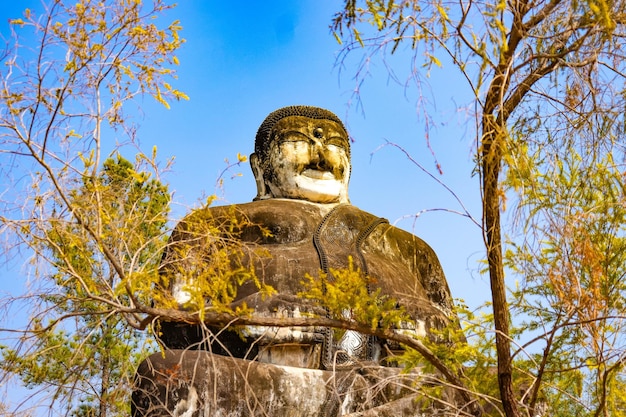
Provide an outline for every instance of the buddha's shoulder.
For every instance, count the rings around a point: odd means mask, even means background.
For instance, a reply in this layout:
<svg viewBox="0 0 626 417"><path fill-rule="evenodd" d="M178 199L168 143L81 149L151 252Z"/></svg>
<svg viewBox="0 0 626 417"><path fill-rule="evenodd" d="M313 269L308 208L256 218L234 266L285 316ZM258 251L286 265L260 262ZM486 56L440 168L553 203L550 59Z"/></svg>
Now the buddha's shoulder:
<svg viewBox="0 0 626 417"><path fill-rule="evenodd" d="M316 205L296 200L276 199L255 201L249 203L199 208L188 214L177 226L177 230L181 232L200 227L212 227L217 230L228 231L238 235L244 240L256 241L260 239L272 243L299 241L311 235L323 218L324 210Z"/></svg>
<svg viewBox="0 0 626 417"><path fill-rule="evenodd" d="M245 218L255 222L264 223L270 223L287 218L295 220L300 218L321 219L323 216L323 208L318 207L319 205L296 200L280 199L269 199L267 200L261 200L248 203L219 206L209 206L196 209L187 215L183 220L184 222L195 221L206 221L220 219L240 219Z"/></svg>
<svg viewBox="0 0 626 417"><path fill-rule="evenodd" d="M413 232L411 232L391 224L388 220L359 209L351 205L347 216L354 216L363 219L361 224L365 225L365 231L367 234L367 238L364 242L364 244L381 248L394 248L395 251L404 253L412 256L415 252L422 253L428 257L436 258L435 252L429 244ZM363 232L363 225L361 229Z"/></svg>
<svg viewBox="0 0 626 417"><path fill-rule="evenodd" d="M193 210L178 225L178 229L185 229L198 224L208 224L220 228L230 228L234 225L239 227L254 226L266 227L276 231L285 230L295 231L299 229L309 232L316 230L324 223L329 230L349 229L354 230L357 234L371 227L371 235L396 241L409 242L413 245L422 246L428 246L423 240L411 233L390 224L387 220L348 204L331 207L299 200L285 199L268 199L239 204L216 206L208 206Z"/></svg>

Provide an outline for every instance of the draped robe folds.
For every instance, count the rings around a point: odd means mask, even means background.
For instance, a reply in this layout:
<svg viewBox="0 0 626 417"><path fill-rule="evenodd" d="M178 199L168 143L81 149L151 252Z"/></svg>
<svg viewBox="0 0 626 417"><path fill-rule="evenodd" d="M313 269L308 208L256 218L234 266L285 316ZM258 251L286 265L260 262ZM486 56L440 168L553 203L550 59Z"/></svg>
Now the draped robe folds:
<svg viewBox="0 0 626 417"><path fill-rule="evenodd" d="M349 260L368 277L373 289L380 289L382 295L391 297L404 307L414 321L406 330L422 336L432 336L431 330L443 327L450 319L452 300L442 269L433 250L421 239L349 204L339 204L329 211L323 205L296 200L268 199L234 206L210 207L196 210L181 221L172 235L162 266L162 273L181 303L185 300L185 286L193 285L193 275L198 266L193 264L211 256L205 243L213 237L201 236L208 230L221 230L224 237L240 241L246 255L236 261L253 267L258 280L276 289L277 295L269 298L261 297L257 286L251 280L238 287L234 304L252 308L255 315L266 317L294 317L321 312L316 306L296 296L305 289L303 283L306 273L319 279L320 273L348 267ZM220 337L208 345L199 327L183 324L163 322L162 327L162 341L170 348L198 347L217 353L282 365L327 369L335 365L350 364L357 360L379 360L398 346L353 332L344 332L342 337L334 337L328 328L272 328L249 326L238 333L222 331ZM213 223L211 228L196 227L207 222Z"/></svg>

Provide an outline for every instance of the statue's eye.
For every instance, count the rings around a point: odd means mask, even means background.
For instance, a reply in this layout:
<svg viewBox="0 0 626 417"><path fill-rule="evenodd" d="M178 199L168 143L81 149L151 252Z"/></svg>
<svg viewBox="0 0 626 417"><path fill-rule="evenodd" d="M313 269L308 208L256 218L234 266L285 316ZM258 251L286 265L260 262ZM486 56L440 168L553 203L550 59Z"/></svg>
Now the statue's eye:
<svg viewBox="0 0 626 417"><path fill-rule="evenodd" d="M281 143L286 142L307 142L308 144L309 139L307 136L302 133L298 132L287 132L282 134L281 134L278 139L280 139L277 141Z"/></svg>
<svg viewBox="0 0 626 417"><path fill-rule="evenodd" d="M331 145L334 146L347 150L348 148L346 141L343 138L339 137L331 137L326 141L326 145L329 146Z"/></svg>

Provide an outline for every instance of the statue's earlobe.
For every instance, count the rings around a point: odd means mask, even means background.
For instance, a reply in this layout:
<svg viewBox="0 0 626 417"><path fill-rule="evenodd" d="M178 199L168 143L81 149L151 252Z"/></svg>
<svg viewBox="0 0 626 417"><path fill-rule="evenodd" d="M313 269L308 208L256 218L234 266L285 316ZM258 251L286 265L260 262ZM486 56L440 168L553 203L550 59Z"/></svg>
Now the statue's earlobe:
<svg viewBox="0 0 626 417"><path fill-rule="evenodd" d="M257 189L257 195L254 199L254 201L265 199L269 197L266 191L266 187L264 179L264 171L261 165L261 163L258 157L255 153L252 153L249 158L251 168L256 181Z"/></svg>

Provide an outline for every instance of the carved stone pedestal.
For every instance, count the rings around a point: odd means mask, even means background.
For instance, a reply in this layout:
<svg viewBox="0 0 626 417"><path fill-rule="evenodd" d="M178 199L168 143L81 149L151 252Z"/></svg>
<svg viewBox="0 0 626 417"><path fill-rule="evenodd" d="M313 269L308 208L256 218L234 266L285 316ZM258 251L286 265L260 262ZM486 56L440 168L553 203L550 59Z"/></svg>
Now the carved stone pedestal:
<svg viewBox="0 0 626 417"><path fill-rule="evenodd" d="M416 400L415 385L422 377L416 373L402 374L400 369L376 366L369 366L333 371L327 371L275 365L217 355L204 351L173 350L152 355L140 365L133 395L133 417L230 417L253 416L292 417L369 416L446 416L445 410L432 408L423 400Z"/></svg>

